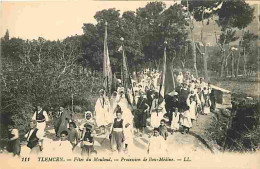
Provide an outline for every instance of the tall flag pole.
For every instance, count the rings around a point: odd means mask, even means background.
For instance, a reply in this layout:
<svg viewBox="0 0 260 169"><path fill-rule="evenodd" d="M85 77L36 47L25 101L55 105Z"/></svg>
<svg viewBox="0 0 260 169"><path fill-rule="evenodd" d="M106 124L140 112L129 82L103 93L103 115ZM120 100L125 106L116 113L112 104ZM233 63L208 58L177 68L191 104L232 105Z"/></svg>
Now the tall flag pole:
<svg viewBox="0 0 260 169"><path fill-rule="evenodd" d="M174 77L173 68L171 64L172 63L169 58L167 58L166 52L166 48L167 42L165 42L164 54L163 65L163 71L161 76L161 80L159 94L160 94L159 96L165 97L167 94L175 90L175 81Z"/></svg>
<svg viewBox="0 0 260 169"><path fill-rule="evenodd" d="M164 45L164 51L163 66L163 70L161 75L161 79L159 93L159 97L162 96L164 97L165 91L165 81L166 67L166 63L167 59L166 54L166 47L167 43L165 40Z"/></svg>
<svg viewBox="0 0 260 169"><path fill-rule="evenodd" d="M126 54L125 56L124 43L123 45L124 38L121 37L120 39L121 41L122 42L120 47L118 51L122 51L122 80L124 88L125 94L127 97L129 99L128 91L129 85L130 84L132 84L131 79L129 72L127 61ZM129 102L131 105L130 100L128 100ZM133 92L133 87L132 89L132 94ZM134 100L134 96L133 94L133 98Z"/></svg>
<svg viewBox="0 0 260 169"><path fill-rule="evenodd" d="M123 45L124 38L121 37L120 39L122 43L121 44L120 49L119 47L119 51L122 51L122 76L123 74L122 80L124 88L125 94L129 93L128 92L128 73L129 75L128 70L127 63L127 59L125 55L124 44Z"/></svg>
<svg viewBox="0 0 260 169"><path fill-rule="evenodd" d="M107 41L107 25L108 25L106 21L105 24L105 30L104 45L104 49L103 66L103 78L104 82L103 84L105 89L107 93L111 94L112 78L113 74L112 73L112 68L111 70L109 55Z"/></svg>

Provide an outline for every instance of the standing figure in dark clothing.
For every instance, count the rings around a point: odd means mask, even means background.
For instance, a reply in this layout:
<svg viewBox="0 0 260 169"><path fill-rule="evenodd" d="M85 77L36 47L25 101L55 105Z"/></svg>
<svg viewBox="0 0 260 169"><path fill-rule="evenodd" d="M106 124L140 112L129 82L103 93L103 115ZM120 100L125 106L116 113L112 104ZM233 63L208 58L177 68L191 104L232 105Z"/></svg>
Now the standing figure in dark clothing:
<svg viewBox="0 0 260 169"><path fill-rule="evenodd" d="M33 119L30 123L30 128L29 132L25 135L25 137L28 142L27 147L29 147L31 150L30 154L37 154L41 151L43 150L43 134L44 134L42 130L38 130L38 128L36 128L36 123L38 123L34 120Z"/></svg>
<svg viewBox="0 0 260 169"><path fill-rule="evenodd" d="M20 142L19 133L18 129L14 126L14 123L12 123L12 124L8 126L9 130L9 139L7 147L7 151L14 154L12 155L15 156L17 155L20 156L21 147Z"/></svg>
<svg viewBox="0 0 260 169"><path fill-rule="evenodd" d="M146 93L147 97L148 105L151 107L153 99L153 95L155 91L154 92L154 87L151 83L150 88Z"/></svg>
<svg viewBox="0 0 260 169"><path fill-rule="evenodd" d="M188 96L190 92L188 88L187 89L187 85L185 82L184 85L180 92L179 97L179 103L180 103L179 107L181 112L187 111L189 108L186 101L187 101Z"/></svg>
<svg viewBox="0 0 260 169"><path fill-rule="evenodd" d="M59 111L55 112L55 115L53 117L53 123L55 131L56 136L58 136L58 132L61 121L61 116L63 112L63 109L65 108L61 107L60 106Z"/></svg>
<svg viewBox="0 0 260 169"><path fill-rule="evenodd" d="M160 122L159 131L160 135L163 136L164 139L166 140L168 136L167 125L166 127L165 121L163 118Z"/></svg>
<svg viewBox="0 0 260 169"><path fill-rule="evenodd" d="M84 158L85 155L89 156L94 150L94 142L93 127L95 127L91 125L86 123L84 126L82 138L82 142L81 146L82 150L81 154Z"/></svg>
<svg viewBox="0 0 260 169"><path fill-rule="evenodd" d="M183 83L179 83L181 84L178 84L175 90L179 95L181 91L181 90L183 87Z"/></svg>
<svg viewBox="0 0 260 169"><path fill-rule="evenodd" d="M135 111L134 110L135 115L134 120L135 118L135 126L137 130L137 133L141 132L140 135L141 137L144 132L144 128L146 127L146 121L148 117L150 105L149 107L148 102L146 98L146 97L143 92L140 92L139 95L139 97L137 97L137 104L136 108L137 107Z"/></svg>
<svg viewBox="0 0 260 169"><path fill-rule="evenodd" d="M216 106L216 99L215 95L214 90L211 90L211 93L209 94L210 98L211 104L210 108L211 112L215 110Z"/></svg>
<svg viewBox="0 0 260 169"><path fill-rule="evenodd" d="M173 113L175 110L175 108L177 108L179 104L178 95L178 93L174 91L173 91L169 93L165 96L165 106L167 113L167 115L169 119L169 125L171 125L173 114Z"/></svg>
<svg viewBox="0 0 260 169"><path fill-rule="evenodd" d="M60 133L63 131L67 131L68 133L68 124L71 119L71 117L68 111L67 111L62 107L60 107L60 112L62 112L60 118L59 127L58 125L57 135L60 136Z"/></svg>

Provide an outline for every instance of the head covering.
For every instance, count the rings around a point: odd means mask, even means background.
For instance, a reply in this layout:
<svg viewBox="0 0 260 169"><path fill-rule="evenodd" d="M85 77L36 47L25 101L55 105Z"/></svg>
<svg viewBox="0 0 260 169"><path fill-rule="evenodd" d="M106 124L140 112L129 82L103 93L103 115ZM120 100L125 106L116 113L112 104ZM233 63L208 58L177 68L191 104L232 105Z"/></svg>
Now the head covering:
<svg viewBox="0 0 260 169"><path fill-rule="evenodd" d="M156 127L155 126L154 131L158 131L159 133L159 129L160 128Z"/></svg>
<svg viewBox="0 0 260 169"><path fill-rule="evenodd" d="M178 95L178 93L174 91L171 92L167 94L170 96Z"/></svg>
<svg viewBox="0 0 260 169"><path fill-rule="evenodd" d="M85 118L88 116L92 117L92 113L90 111L86 111L88 112L85 112Z"/></svg>
<svg viewBox="0 0 260 169"><path fill-rule="evenodd" d="M104 92L104 89L100 89L99 92L100 94L104 94L105 90Z"/></svg>

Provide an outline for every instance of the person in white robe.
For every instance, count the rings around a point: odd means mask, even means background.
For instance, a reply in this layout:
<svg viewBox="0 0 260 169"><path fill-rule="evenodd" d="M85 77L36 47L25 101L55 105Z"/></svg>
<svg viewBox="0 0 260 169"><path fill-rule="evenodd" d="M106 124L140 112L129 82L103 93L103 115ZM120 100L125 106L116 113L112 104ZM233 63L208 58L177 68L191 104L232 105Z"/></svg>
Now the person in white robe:
<svg viewBox="0 0 260 169"><path fill-rule="evenodd" d="M200 79L199 86L202 90L206 87L207 89L207 85L204 81L204 78L201 77Z"/></svg>
<svg viewBox="0 0 260 169"><path fill-rule="evenodd" d="M133 118L134 118L132 113L131 111L131 107L126 98L125 97L124 91L121 91L119 95L119 98L117 100L117 105L120 106L123 112L122 115L123 120L124 118L124 123L126 124L128 123L132 125L133 123Z"/></svg>
<svg viewBox="0 0 260 169"><path fill-rule="evenodd" d="M171 126L171 128L175 131L179 130L180 124L179 125L180 119L180 114L177 107L176 109L175 107L175 112L173 114Z"/></svg>
<svg viewBox="0 0 260 169"><path fill-rule="evenodd" d="M133 137L133 126L131 124L127 123L126 125L125 123L124 134L125 138L124 143L125 146L124 149L125 147L124 152L127 154L130 150L130 154L132 149L133 149L133 143L134 145L133 140L134 142Z"/></svg>
<svg viewBox="0 0 260 169"><path fill-rule="evenodd" d="M117 101L118 93L115 91L114 91L110 99L110 110L111 120L113 123L113 119L116 117L115 110L115 109L117 105Z"/></svg>
<svg viewBox="0 0 260 169"><path fill-rule="evenodd" d="M192 122L195 120L196 120L196 106L195 95L189 95L187 99L187 104L189 108L189 116Z"/></svg>
<svg viewBox="0 0 260 169"><path fill-rule="evenodd" d="M151 127L159 127L160 123L160 121L165 117L163 117L166 112L165 105L165 101L163 100L160 104L159 99L159 94L156 92L154 96L154 100L152 101L151 110L150 108L151 120L150 118L151 122Z"/></svg>
<svg viewBox="0 0 260 169"><path fill-rule="evenodd" d="M182 84L184 81L184 77L182 73L183 72L179 72L179 75L177 77L177 79L176 79L179 84Z"/></svg>
<svg viewBox="0 0 260 169"><path fill-rule="evenodd" d="M83 133L83 131L85 127L86 124L94 127L95 123L95 120L94 122L92 114L90 111L86 111L88 112L85 112L85 118L82 120L81 121L79 127L80 132L80 136L78 137L82 137Z"/></svg>
<svg viewBox="0 0 260 169"><path fill-rule="evenodd" d="M210 113L210 108L211 104L210 97L211 96L207 95L205 101L205 106L203 107L204 109L204 114L207 115Z"/></svg>
<svg viewBox="0 0 260 169"><path fill-rule="evenodd" d="M167 152L167 148L165 139L159 134L159 128L154 128L153 133L153 134L149 140L147 153L150 155L155 156L165 155Z"/></svg>
<svg viewBox="0 0 260 169"><path fill-rule="evenodd" d="M95 116L96 124L101 130L101 134L105 134L106 132L105 126L109 124L110 120L109 112L110 106L109 100L108 97L105 96L105 92L102 88L99 92L100 96L97 100L96 102L95 109Z"/></svg>
<svg viewBox="0 0 260 169"><path fill-rule="evenodd" d="M62 131L60 135L60 140L56 142L55 143L53 146L54 154L57 155L64 157L64 156L67 157L73 156L72 152L72 148L73 148L71 144L68 140L68 132L66 131Z"/></svg>

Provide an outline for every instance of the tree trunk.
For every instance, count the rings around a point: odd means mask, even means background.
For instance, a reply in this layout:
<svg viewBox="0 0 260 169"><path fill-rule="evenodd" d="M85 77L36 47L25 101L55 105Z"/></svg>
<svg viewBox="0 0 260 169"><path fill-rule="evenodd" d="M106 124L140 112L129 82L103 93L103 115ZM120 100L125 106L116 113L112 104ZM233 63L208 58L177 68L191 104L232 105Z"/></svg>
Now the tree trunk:
<svg viewBox="0 0 260 169"><path fill-rule="evenodd" d="M244 53L243 58L244 62L243 69L243 75L245 78L246 74L246 64L247 66L246 61L246 54L245 49L244 47L244 51L243 55Z"/></svg>
<svg viewBox="0 0 260 169"><path fill-rule="evenodd" d="M220 71L220 77L222 78L224 75L225 61L225 57L226 59L225 54L225 53L226 52L222 51L222 57Z"/></svg>
<svg viewBox="0 0 260 169"><path fill-rule="evenodd" d="M243 44L244 32L244 28L242 28L242 33L240 42L238 47L239 57L237 63L237 68L236 77L238 77L239 61L241 56L241 48Z"/></svg>
<svg viewBox="0 0 260 169"><path fill-rule="evenodd" d="M239 54L236 65L236 76L235 74L236 78L238 78L239 72L239 66L241 55L239 51Z"/></svg>
<svg viewBox="0 0 260 169"><path fill-rule="evenodd" d="M226 78L229 74L228 63L228 55L225 60L225 64L226 74Z"/></svg>
<svg viewBox="0 0 260 169"><path fill-rule="evenodd" d="M205 53L203 55L203 63L204 73L205 81L208 82L209 82L210 79L209 78L207 68L207 62L208 54L206 45L204 45L204 49Z"/></svg>
<svg viewBox="0 0 260 169"><path fill-rule="evenodd" d="M233 78L234 74L234 57L233 59L234 56L232 52L231 57L231 78Z"/></svg>
<svg viewBox="0 0 260 169"><path fill-rule="evenodd" d="M185 66L185 61L181 61L182 65L182 69L184 70Z"/></svg>
<svg viewBox="0 0 260 169"><path fill-rule="evenodd" d="M72 102L71 101L72 105L72 112L74 112L74 96L72 92L71 96Z"/></svg>
<svg viewBox="0 0 260 169"><path fill-rule="evenodd" d="M193 66L195 71L196 77L197 79L198 77L197 65L196 52L196 48L195 43L196 42L192 41L192 45L193 53L192 52L193 56Z"/></svg>

